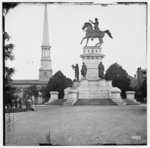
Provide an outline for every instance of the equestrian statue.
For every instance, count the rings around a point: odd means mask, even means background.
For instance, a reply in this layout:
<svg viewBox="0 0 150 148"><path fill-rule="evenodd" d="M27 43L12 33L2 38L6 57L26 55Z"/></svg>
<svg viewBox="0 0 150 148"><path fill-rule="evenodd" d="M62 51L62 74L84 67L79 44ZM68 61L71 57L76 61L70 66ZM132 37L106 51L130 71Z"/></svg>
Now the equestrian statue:
<svg viewBox="0 0 150 148"><path fill-rule="evenodd" d="M82 44L83 40L86 39L87 39L86 45L86 47L90 38L91 38L92 41L94 38L98 38L99 40L99 42L94 46L98 46L98 45L100 46L103 42L103 37L105 36L105 32L110 38L113 38L109 30L101 31L99 28L99 23L97 18L95 18L95 22L94 22L90 20L89 21L89 22L84 23L84 27L83 25L82 30L84 30L86 32L86 36L84 37L83 38L80 44ZM93 28L92 24L94 25L94 30Z"/></svg>

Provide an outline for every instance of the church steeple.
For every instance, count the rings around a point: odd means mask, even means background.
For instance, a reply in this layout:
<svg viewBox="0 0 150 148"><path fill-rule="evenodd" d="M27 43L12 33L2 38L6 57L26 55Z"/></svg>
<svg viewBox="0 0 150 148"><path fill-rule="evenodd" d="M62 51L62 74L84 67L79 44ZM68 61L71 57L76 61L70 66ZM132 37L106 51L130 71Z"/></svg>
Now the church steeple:
<svg viewBox="0 0 150 148"><path fill-rule="evenodd" d="M42 46L50 46L49 41L49 35L48 22L48 17L47 10L47 6L45 3L45 7L44 20L43 33L43 41Z"/></svg>
<svg viewBox="0 0 150 148"><path fill-rule="evenodd" d="M49 81L49 80L52 76L51 60L50 54L50 50L51 46L50 48L49 38L48 23L47 5L45 4L44 22L43 31L43 40L41 48L42 48L41 66L39 70L39 81Z"/></svg>

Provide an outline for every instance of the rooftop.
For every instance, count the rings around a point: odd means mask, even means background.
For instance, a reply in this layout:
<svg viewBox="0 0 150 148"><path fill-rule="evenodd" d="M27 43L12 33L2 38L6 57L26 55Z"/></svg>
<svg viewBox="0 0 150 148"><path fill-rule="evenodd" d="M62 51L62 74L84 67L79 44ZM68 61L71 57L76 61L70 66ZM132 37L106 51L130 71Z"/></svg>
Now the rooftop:
<svg viewBox="0 0 150 148"><path fill-rule="evenodd" d="M12 84L15 85L20 85L20 84L25 85L28 84L35 85L39 84L37 85L45 84L45 85L49 82L45 81L33 80L12 80Z"/></svg>

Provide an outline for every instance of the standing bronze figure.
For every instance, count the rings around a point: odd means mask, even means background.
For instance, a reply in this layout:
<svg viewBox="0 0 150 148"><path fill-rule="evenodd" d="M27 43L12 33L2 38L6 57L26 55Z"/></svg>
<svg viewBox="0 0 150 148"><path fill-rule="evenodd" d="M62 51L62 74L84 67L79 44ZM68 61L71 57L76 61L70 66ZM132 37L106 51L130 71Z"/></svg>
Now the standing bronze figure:
<svg viewBox="0 0 150 148"><path fill-rule="evenodd" d="M101 61L100 64L98 66L98 73L100 78L103 79L104 77L104 67Z"/></svg>
<svg viewBox="0 0 150 148"><path fill-rule="evenodd" d="M86 77L87 68L84 62L83 62L81 71L81 75L84 77Z"/></svg>
<svg viewBox="0 0 150 148"><path fill-rule="evenodd" d="M79 81L79 67L77 63L75 67L75 65L72 65L73 70L74 68L75 74L75 80Z"/></svg>

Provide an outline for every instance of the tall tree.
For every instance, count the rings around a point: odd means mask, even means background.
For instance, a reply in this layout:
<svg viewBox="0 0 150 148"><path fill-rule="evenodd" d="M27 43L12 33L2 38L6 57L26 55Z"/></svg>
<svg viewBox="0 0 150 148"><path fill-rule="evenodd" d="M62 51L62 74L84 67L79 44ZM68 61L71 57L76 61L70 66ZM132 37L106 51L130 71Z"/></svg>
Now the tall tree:
<svg viewBox="0 0 150 148"><path fill-rule="evenodd" d="M3 16L3 49L4 55L3 53L4 57L4 89L5 93L4 97L5 101L4 99L4 105L6 105L10 103L11 103L11 99L13 99L14 98L13 93L14 95L15 88L11 86L11 78L14 72L14 68L13 68L6 66L6 61L11 60L15 59L14 58L13 53L12 55L13 48L14 50L14 45L10 43L5 43L10 40L10 36L8 34L5 30L5 17L11 8L13 8L19 4L17 3L10 3L4 2L3 5L3 12L2 10Z"/></svg>
<svg viewBox="0 0 150 148"><path fill-rule="evenodd" d="M112 80L112 84L115 88L116 87L120 88L122 92L121 93L121 94L124 99L126 95L125 92L133 89L130 87L130 78L129 80L127 72L119 65L120 64L115 63L111 65L107 70L105 75L105 79L108 80Z"/></svg>
<svg viewBox="0 0 150 148"><path fill-rule="evenodd" d="M145 79L142 84L140 90L141 88L142 96L143 97L145 97L146 99L147 95L147 79Z"/></svg>
<svg viewBox="0 0 150 148"><path fill-rule="evenodd" d="M136 97L138 101L143 102L147 102L147 79L144 79L144 80L141 85L136 91Z"/></svg>
<svg viewBox="0 0 150 148"><path fill-rule="evenodd" d="M46 87L46 89L45 96L43 96L47 98L46 102L50 96L49 92L52 91L58 91L59 93L58 97L60 98L58 99L62 99L64 96L64 89L65 89L70 86L72 86L72 80L68 78L66 78L61 71L58 71L58 72L54 74L52 78L51 77Z"/></svg>

